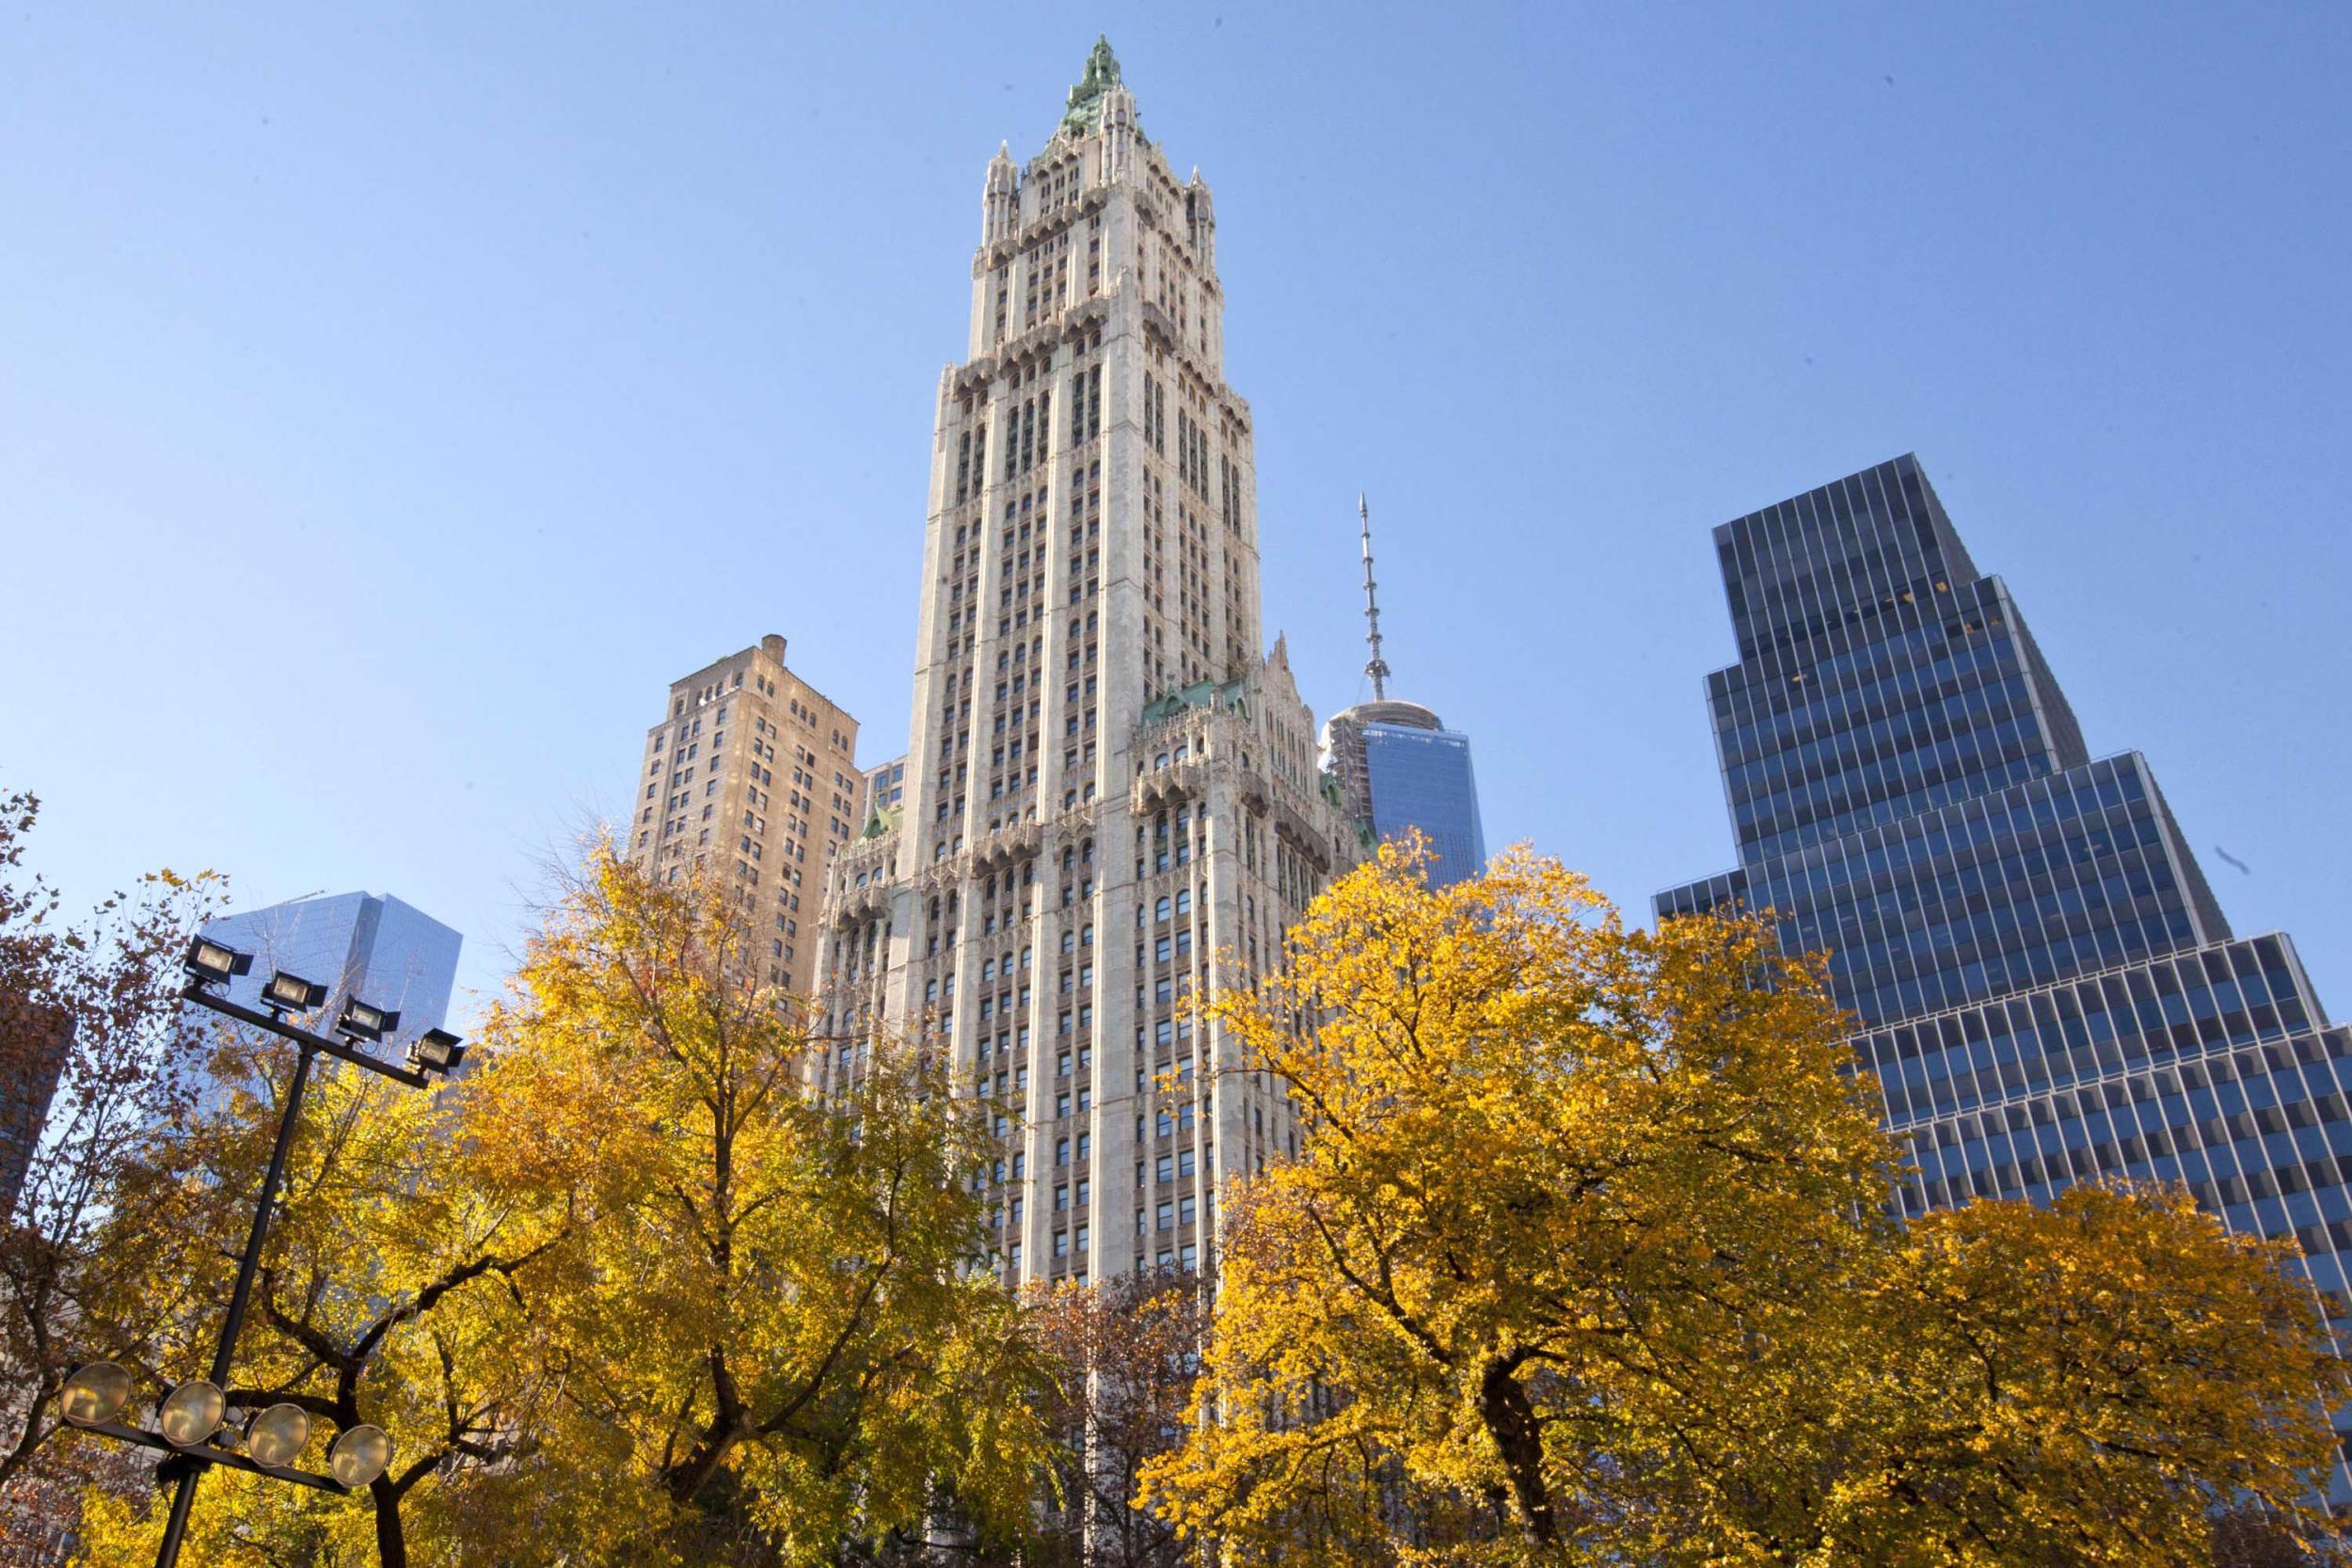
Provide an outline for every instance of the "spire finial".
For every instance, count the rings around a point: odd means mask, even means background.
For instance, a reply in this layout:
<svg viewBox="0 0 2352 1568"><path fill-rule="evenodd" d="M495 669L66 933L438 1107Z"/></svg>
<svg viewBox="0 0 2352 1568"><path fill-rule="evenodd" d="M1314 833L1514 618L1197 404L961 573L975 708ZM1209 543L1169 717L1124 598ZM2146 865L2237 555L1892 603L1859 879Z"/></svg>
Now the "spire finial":
<svg viewBox="0 0 2352 1568"><path fill-rule="evenodd" d="M1380 632L1368 505L1364 495L1359 492L1359 506L1361 528L1361 543L1370 657L1364 671L1372 683L1375 701L1385 701L1385 683L1391 672L1382 656L1382 638Z"/></svg>
<svg viewBox="0 0 2352 1568"><path fill-rule="evenodd" d="M1105 35L1099 36L1088 57L1081 81L1071 88L1061 130L1076 136L1091 132L1100 121L1102 97L1121 80L1120 67Z"/></svg>

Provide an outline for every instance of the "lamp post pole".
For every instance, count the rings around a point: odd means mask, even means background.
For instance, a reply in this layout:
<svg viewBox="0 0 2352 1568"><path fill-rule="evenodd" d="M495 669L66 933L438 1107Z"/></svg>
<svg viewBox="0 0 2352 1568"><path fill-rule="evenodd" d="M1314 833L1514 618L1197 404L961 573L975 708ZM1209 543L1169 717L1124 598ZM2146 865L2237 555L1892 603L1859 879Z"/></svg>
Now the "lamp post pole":
<svg viewBox="0 0 2352 1568"><path fill-rule="evenodd" d="M232 1360L250 1297L316 1048L307 1040L297 1040L299 1049L276 1134L275 1143L210 1373L211 1383L227 1392ZM190 1459L166 1461L179 1469L174 1498L156 1560L156 1568L176 1568L195 1495L205 1465Z"/></svg>

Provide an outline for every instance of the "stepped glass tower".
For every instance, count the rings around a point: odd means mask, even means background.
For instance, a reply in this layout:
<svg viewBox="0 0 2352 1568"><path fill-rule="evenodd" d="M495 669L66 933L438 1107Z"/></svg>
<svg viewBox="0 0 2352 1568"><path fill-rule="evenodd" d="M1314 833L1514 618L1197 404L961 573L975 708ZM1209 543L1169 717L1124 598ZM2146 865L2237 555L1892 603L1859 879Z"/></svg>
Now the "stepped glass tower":
<svg viewBox="0 0 2352 1568"><path fill-rule="evenodd" d="M1097 43L1057 128L1025 166L1001 149L986 170L966 357L942 373L933 438L904 800L835 861L829 881L820 996L830 1083L856 1073L878 1037L924 1037L947 1056L959 1089L988 1098L1003 1153L989 1174L1001 1268L1009 1281L1097 1279L1130 1270L1211 1266L1219 1181L1295 1151L1297 1130L1284 1100L1197 1010L1203 994L1277 960L1284 929L1356 851L1356 835L1316 764L1313 719L1299 699L1280 641L1262 656L1251 410L1225 381L1213 199L1198 171L1181 182L1142 128L1107 42Z"/></svg>
<svg viewBox="0 0 2352 1568"><path fill-rule="evenodd" d="M1908 1213L1992 1196L2045 1201L2069 1185L2108 1176L2183 1182L2233 1230L2296 1239L2342 1345L2352 1323L2344 1259L2352 1253L2352 1029L2331 1026L2286 934L2234 937L2140 754L2090 758L2074 716L2000 578L1979 575L1914 457L1905 455L1714 530L1740 661L1708 677L1709 705L1740 859L1737 869L1657 895L1661 918L1734 904L1772 911L1785 951L1829 951L1833 992L1857 1019L1856 1057L1880 1084L1886 1125L1909 1136L1913 1161L1898 1197ZM2352 1499L2339 1464L2332 1498Z"/></svg>

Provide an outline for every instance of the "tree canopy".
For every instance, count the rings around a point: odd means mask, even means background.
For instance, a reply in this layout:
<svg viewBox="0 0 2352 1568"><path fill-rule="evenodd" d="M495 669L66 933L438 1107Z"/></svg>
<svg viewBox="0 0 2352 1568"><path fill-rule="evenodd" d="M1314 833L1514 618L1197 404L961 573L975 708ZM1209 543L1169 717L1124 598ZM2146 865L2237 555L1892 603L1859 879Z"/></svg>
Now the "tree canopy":
<svg viewBox="0 0 2352 1568"><path fill-rule="evenodd" d="M1899 1225L1884 1207L1900 1145L1879 1129L1818 958L1779 953L1761 919L1706 917L1630 929L1574 873L1518 851L1477 879L1431 891L1409 851L1391 847L1319 899L1260 989L1218 996L1215 1011L1307 1107L1311 1132L1298 1160L1267 1169L1230 1209L1214 1331L1185 1446L1145 1468L1149 1503L1232 1563L2037 1564L2208 1564L2211 1508L2234 1500L2301 1530L2334 1449L2325 1411L2348 1391L2290 1246L2226 1233L2178 1192L2090 1185L2045 1209L1991 1201Z"/></svg>
<svg viewBox="0 0 2352 1568"><path fill-rule="evenodd" d="M1210 1006L1305 1110L1303 1150L1221 1197L1217 1279L1144 1277L1016 1297L988 1266L979 1182L994 1104L955 1092L930 1041L881 1040L833 1073L801 1001L759 985L750 910L728 887L658 884L600 848L564 886L481 1026L470 1070L425 1094L345 1067L314 1075L230 1390L240 1403L297 1402L327 1432L371 1421L394 1436L391 1469L344 1499L225 1471L207 1476L184 1561L295 1568L993 1562L1635 1565L1645 1568L1984 1568L2309 1564L2324 1523L2311 1503L2334 1454L2327 1413L2352 1394L2288 1244L2229 1234L2177 1189L2089 1184L2042 1208L1988 1200L1901 1223L1885 1202L1903 1148L1881 1129L1817 957L1780 954L1761 920L1711 917L1629 929L1576 875L1524 851L1440 891L1393 847L1319 898L1272 974ZM8 1237L9 1354L26 1373L6 1518L39 1523L40 1491L88 1480L83 1560L136 1561L161 1524L155 1494L94 1438L55 1433L55 1381L81 1354L120 1358L152 1393L207 1360L289 1076L282 1044L234 1029L198 1051L170 1002L171 958L211 883L166 878L64 942L21 887L0 902L0 958L22 982L9 1019L73 1010L65 1123Z"/></svg>
<svg viewBox="0 0 2352 1568"><path fill-rule="evenodd" d="M970 1264L982 1240L972 1181L983 1132L918 1043L884 1046L854 1085L820 1091L803 1014L792 999L741 980L749 916L720 888L662 888L599 850L553 909L480 1031L474 1072L431 1095L333 1072L313 1091L234 1382L251 1396L291 1399L338 1424L372 1420L395 1437L395 1463L368 1497L338 1503L254 1477L209 1477L187 1562L424 1563L828 1563L890 1557L951 1513L965 1533L1023 1535L1044 1462L1038 1360L1011 1297ZM168 1258L151 1284L192 1267L216 1287L194 1291L184 1353L216 1323L221 1284L276 1115L271 1048L239 1041L215 1060L215 1107L153 1172L120 1224L211 1238ZM92 1560L128 1560L150 1545L161 1512L126 1497L94 1511Z"/></svg>

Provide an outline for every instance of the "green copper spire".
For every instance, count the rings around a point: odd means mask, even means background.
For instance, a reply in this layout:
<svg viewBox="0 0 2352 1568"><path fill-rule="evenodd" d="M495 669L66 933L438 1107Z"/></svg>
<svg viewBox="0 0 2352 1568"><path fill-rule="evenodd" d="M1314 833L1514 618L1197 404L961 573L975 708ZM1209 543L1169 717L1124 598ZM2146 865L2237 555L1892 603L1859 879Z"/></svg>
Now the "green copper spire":
<svg viewBox="0 0 2352 1568"><path fill-rule="evenodd" d="M1120 82L1120 67L1105 35L1099 37L1087 60L1082 80L1071 88L1060 130L1075 136L1090 133L1100 122L1103 97L1109 87Z"/></svg>

